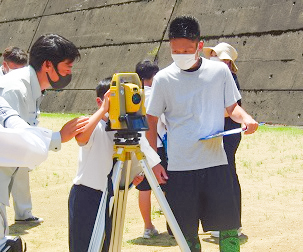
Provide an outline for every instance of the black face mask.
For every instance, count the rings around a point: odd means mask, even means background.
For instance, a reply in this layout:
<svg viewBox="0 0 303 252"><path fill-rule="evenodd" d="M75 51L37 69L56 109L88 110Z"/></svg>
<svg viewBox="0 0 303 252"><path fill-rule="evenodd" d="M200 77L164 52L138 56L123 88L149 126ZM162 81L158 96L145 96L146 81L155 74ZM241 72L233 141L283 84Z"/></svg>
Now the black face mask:
<svg viewBox="0 0 303 252"><path fill-rule="evenodd" d="M54 68L56 72L59 77L58 81L55 82L51 80L48 73L46 73L47 75L48 80L53 89L62 89L68 85L71 81L72 77L72 74L69 74L65 76L62 76L59 72L57 68L58 67L54 67Z"/></svg>

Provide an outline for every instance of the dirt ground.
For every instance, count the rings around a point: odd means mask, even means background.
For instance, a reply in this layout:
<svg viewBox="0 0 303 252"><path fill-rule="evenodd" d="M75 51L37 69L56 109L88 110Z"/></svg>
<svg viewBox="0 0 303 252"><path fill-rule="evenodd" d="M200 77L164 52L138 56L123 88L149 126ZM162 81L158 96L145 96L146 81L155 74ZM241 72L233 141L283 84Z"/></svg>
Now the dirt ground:
<svg viewBox="0 0 303 252"><path fill-rule="evenodd" d="M283 252L287 251L302 252L303 214L303 129L297 128L262 126L258 132L250 136L243 136L241 144L237 153L237 170L242 190L242 218L243 232L246 236L241 238L241 251L252 252ZM32 225L14 224L13 207L8 208L8 215L11 235L20 235L27 241L28 252L51 252L68 251L67 201L70 188L77 169L78 151L77 143L73 140L64 144L61 151L57 153L50 152L48 160L31 172L30 176L34 215L44 218L45 222L39 226ZM161 231L160 235L148 240L141 238L143 231L143 222L140 215L137 202L138 198L138 193L136 189L132 189L129 194L123 239L122 251L180 251L174 239L168 236L165 226L165 217L157 212L158 205L154 197L152 215L154 224ZM57 130L68 120L70 116L42 116L40 125ZM218 241L212 238L200 228L199 232L203 251L208 252L218 251Z"/></svg>

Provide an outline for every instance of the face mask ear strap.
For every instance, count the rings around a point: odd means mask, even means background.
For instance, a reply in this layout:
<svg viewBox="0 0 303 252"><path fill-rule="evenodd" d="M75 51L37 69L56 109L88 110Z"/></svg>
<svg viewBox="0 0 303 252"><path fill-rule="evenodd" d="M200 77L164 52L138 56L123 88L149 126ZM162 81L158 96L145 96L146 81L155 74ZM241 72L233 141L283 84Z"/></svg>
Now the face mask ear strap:
<svg viewBox="0 0 303 252"><path fill-rule="evenodd" d="M52 63L53 67L54 68L56 73L57 73L58 76L60 76L58 68L58 62L56 65L54 62L50 61Z"/></svg>
<svg viewBox="0 0 303 252"><path fill-rule="evenodd" d="M6 68L8 68L8 71L5 71L4 67L3 70L4 70L6 74L10 72L11 71L13 70L11 69L6 61L3 62L6 64Z"/></svg>

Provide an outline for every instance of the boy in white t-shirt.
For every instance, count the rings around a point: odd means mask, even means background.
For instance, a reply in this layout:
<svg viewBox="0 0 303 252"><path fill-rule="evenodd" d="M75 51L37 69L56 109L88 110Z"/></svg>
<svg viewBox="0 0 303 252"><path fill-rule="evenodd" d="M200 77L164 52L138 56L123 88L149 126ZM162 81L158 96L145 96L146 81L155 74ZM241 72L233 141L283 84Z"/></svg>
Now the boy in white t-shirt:
<svg viewBox="0 0 303 252"><path fill-rule="evenodd" d="M227 65L199 57L199 53L203 47L203 43L200 39L200 29L198 21L194 18L189 16L181 16L174 19L170 24L168 33L172 59L174 63L158 72L154 77L150 99L147 109L147 115L150 129L146 135L152 147L156 149L158 119L164 112L168 135L168 154L169 160L167 172L158 164L153 170L160 183L166 183L166 198L187 241L192 252L201 252L201 245L198 234L199 223L201 222L204 231L220 230L219 244L221 252L226 251L236 252L240 251L240 247L237 230L240 225L239 212L236 205L230 170L227 165L227 159L223 147L222 138L215 138L204 141L198 141L201 138L224 130L224 114L225 108L231 119L239 123L243 123L246 128L246 134L254 133L259 124L236 103L241 98L229 69Z"/></svg>
<svg viewBox="0 0 303 252"><path fill-rule="evenodd" d="M96 89L97 96L96 100L99 108L90 118L85 130L75 137L80 147L79 156L79 166L76 177L73 181L73 185L69 196L69 248L71 252L80 252L87 251L92 233L102 194L106 189L108 181L107 177L111 170L113 165L113 157L114 137L115 131L105 131L107 119L106 114L109 108L109 90L111 78L106 78L100 82ZM156 152L150 147L145 137L142 137L140 142L142 151L144 151L148 162L151 168L161 161ZM108 251L109 240L107 236L103 247L103 251ZM106 225L106 235L110 232L110 228ZM137 178L135 185L144 179ZM110 223L107 215L107 223Z"/></svg>

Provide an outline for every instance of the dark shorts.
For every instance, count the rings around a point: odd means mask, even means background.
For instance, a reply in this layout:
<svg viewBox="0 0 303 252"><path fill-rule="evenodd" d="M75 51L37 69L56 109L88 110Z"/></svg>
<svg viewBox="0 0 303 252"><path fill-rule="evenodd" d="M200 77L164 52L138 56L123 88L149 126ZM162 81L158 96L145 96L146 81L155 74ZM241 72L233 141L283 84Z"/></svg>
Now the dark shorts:
<svg viewBox="0 0 303 252"><path fill-rule="evenodd" d="M204 231L218 230L220 231L225 230L236 229L240 227L240 221L239 212L237 208L235 196L233 190L232 179L230 170L227 165L220 166L192 171L168 171L168 180L166 190L166 197L170 206L183 233L186 238L197 237L199 222L200 220Z"/></svg>
<svg viewBox="0 0 303 252"><path fill-rule="evenodd" d="M157 152L160 157L161 161L161 163L160 163L165 169L167 172L167 167L168 163L167 162L167 158L166 153L164 147L159 147L161 148L157 148ZM151 190L151 188L146 178L147 177L145 177L142 182L138 185L135 187L140 191L147 191ZM161 188L164 192L165 190L166 185L161 185Z"/></svg>
<svg viewBox="0 0 303 252"><path fill-rule="evenodd" d="M100 202L102 196L102 192L82 185L73 185L70 192L68 205L69 235L69 246L70 252L84 252L88 250L89 245L93 230ZM102 251L107 251L104 244ZM110 234L110 230L106 230L106 234ZM111 222L107 217L106 222L107 223ZM110 224L107 228L111 230ZM107 238L105 243L109 244Z"/></svg>

